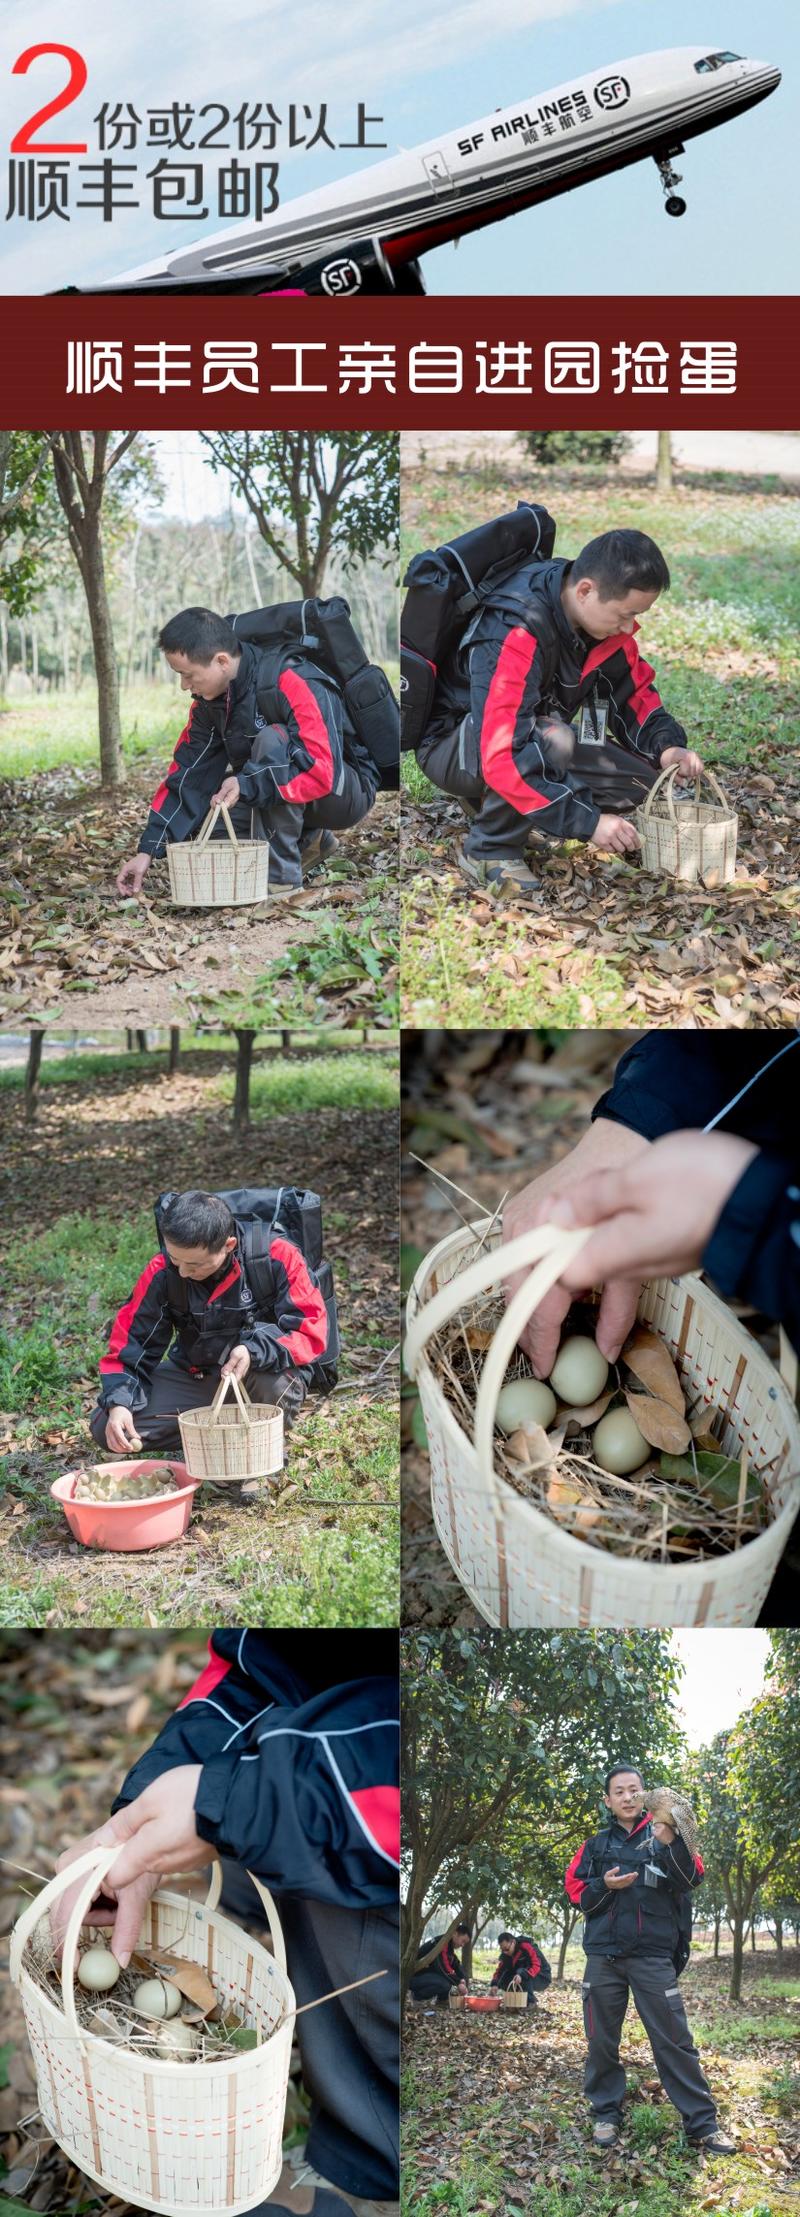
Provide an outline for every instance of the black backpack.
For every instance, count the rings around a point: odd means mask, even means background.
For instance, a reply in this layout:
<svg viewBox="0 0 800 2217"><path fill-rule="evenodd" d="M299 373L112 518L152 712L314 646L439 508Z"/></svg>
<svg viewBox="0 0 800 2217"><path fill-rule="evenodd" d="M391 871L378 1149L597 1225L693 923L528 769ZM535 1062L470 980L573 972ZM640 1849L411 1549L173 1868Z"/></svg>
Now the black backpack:
<svg viewBox="0 0 800 2217"><path fill-rule="evenodd" d="M399 709L384 670L370 663L351 619L349 604L342 596L335 596L327 600L311 599L278 604L239 615L229 615L227 620L239 637L274 657L274 665L266 672L265 692L275 685L287 660L308 659L341 694L356 735L374 763L383 789L396 789L399 783ZM259 706L267 721L275 720L267 697L263 702L259 685Z"/></svg>
<svg viewBox="0 0 800 2217"><path fill-rule="evenodd" d="M401 617L401 749L415 752L425 733L433 702L437 676L450 655L462 642L470 621L492 597L497 588L528 558L546 560L553 554L557 524L544 507L521 501L516 510L473 529L441 548L416 555L409 564L403 583L407 589Z"/></svg>
<svg viewBox="0 0 800 2217"><path fill-rule="evenodd" d="M341 1347L332 1267L324 1256L321 1199L314 1191L289 1186L276 1189L237 1189L221 1191L218 1197L226 1202L242 1229L244 1242L243 1258L247 1280L258 1306L269 1308L274 1300L274 1271L269 1252L271 1238L282 1234L296 1246L317 1278L328 1316L328 1346L325 1356L313 1363L313 1384L326 1391L337 1383L337 1361ZM187 1286L167 1258L167 1299L172 1312L177 1318L188 1310ZM177 1195L168 1191L160 1194L155 1204L155 1219L159 1243L163 1249L163 1214Z"/></svg>

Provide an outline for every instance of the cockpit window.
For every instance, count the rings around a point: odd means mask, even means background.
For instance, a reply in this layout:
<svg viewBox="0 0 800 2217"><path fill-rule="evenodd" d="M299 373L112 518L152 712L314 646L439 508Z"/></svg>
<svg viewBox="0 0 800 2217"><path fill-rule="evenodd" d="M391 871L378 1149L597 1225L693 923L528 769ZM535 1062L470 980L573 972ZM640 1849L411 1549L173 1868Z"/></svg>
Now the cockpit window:
<svg viewBox="0 0 800 2217"><path fill-rule="evenodd" d="M732 52L725 51L711 54L698 62L694 66L697 73L709 73L726 64L736 62L744 58Z"/></svg>

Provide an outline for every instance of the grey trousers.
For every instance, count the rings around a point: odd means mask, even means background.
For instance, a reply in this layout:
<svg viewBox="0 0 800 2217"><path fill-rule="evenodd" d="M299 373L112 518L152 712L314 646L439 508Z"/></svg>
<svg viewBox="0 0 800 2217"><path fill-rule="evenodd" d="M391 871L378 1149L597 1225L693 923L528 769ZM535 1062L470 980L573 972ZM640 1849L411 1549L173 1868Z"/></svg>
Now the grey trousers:
<svg viewBox="0 0 800 2217"><path fill-rule="evenodd" d="M304 840L322 829L348 829L360 823L374 805L375 789L353 763L344 762L340 790L306 804L284 802L279 798L258 808L245 801L238 801L230 814L238 838L267 837L270 843L270 874L273 885L298 886L302 883L301 851ZM251 749L251 760L268 759L268 748L262 744L262 734L256 734ZM228 837L221 817L211 837Z"/></svg>
<svg viewBox="0 0 800 2217"><path fill-rule="evenodd" d="M155 1371L146 1408L135 1413L134 1421L144 1448L161 1454L181 1456L182 1446L176 1412L210 1405L220 1382L220 1370L216 1368L195 1377L167 1355ZM309 1368L298 1368L288 1373L249 1370L245 1379L246 1390L252 1401L269 1405L282 1404L285 1424L290 1424L303 1404L311 1375ZM105 1448L109 1410L98 1404L90 1417L90 1429L96 1444Z"/></svg>
<svg viewBox="0 0 800 2217"><path fill-rule="evenodd" d="M399 1923L397 1910L347 1910L276 1891L286 1942L288 1968L299 2006L378 1970L385 1976L297 2017L297 2032L304 2084L311 2100L311 2118L306 2150L309 2164L345 2194L367 2199L394 2200L398 2195L399 2128ZM242 1866L225 1859L222 1905L253 1923L264 1915Z"/></svg>
<svg viewBox="0 0 800 2217"><path fill-rule="evenodd" d="M717 2129L716 2109L693 2042L672 1961L666 1956L644 1957L636 1954L624 1957L589 1956L582 1989L584 2024L589 2047L583 2088L597 2120L619 2122L626 2085L625 2073L619 2055L620 2037L630 1997L645 2028L664 2090L679 2112L688 2137L699 2137Z"/></svg>
<svg viewBox="0 0 800 2217"><path fill-rule="evenodd" d="M536 812L524 815L484 783L472 734L472 718L467 716L459 726L424 740L418 751L419 766L434 786L465 802L475 817L465 842L466 853L483 860L523 853L531 833L538 828ZM629 815L643 801L659 773L657 765L614 742L605 742L599 746L576 743L569 766L576 779L591 791L592 800L602 813Z"/></svg>

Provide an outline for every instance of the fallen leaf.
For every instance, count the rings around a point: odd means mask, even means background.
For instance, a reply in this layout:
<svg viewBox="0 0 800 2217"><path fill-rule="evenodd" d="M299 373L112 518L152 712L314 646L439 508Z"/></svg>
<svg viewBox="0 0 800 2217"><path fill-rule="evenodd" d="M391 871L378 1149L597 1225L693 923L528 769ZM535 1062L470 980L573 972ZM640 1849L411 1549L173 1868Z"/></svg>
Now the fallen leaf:
<svg viewBox="0 0 800 2217"><path fill-rule="evenodd" d="M638 1394L626 1389L625 1396L629 1408L641 1432L650 1445L673 1454L680 1454L689 1446L691 1439L690 1429L683 1415L667 1402L645 1394Z"/></svg>
<svg viewBox="0 0 800 2217"><path fill-rule="evenodd" d="M652 1396L683 1414L685 1409L685 1399L676 1367L665 1344L659 1335L645 1326L637 1325L622 1350L622 1360Z"/></svg>

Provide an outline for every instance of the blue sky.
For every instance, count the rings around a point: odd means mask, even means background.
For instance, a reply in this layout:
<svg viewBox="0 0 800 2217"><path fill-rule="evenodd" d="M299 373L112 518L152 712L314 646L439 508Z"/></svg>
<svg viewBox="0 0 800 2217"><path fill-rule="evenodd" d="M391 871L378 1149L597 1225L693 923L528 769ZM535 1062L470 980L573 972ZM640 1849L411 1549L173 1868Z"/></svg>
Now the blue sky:
<svg viewBox="0 0 800 2217"><path fill-rule="evenodd" d="M346 11L317 0L295 9L278 0L170 0L108 1L71 0L68 25L53 0L28 0L24 12L6 10L0 42L6 144L23 119L63 84L63 63L42 59L25 78L9 74L22 45L67 39L84 53L89 69L88 91L64 116L67 137L88 137L94 158L92 119L102 100L131 99L138 107L184 101L271 99L280 111L291 101L327 99L339 136L346 136L359 97L385 116L388 149L412 145L590 69L650 49L685 43L727 47L777 63L785 72L781 88L763 106L689 146L683 167L690 212L678 223L665 217L656 169L648 161L425 258L428 289L441 293L680 293L793 292L796 288L796 236L786 229L796 205L794 152L800 13L792 0L761 0L757 10L743 0L493 0L454 0L437 8L421 0L349 0ZM42 292L70 282L84 286L197 237L198 226L157 223L145 208L120 214L109 227L89 210L38 226L6 221L2 247L2 291ZM281 164L283 200L380 158L337 151L300 156ZM62 136L59 118L41 136ZM206 154L211 166L226 156Z"/></svg>

